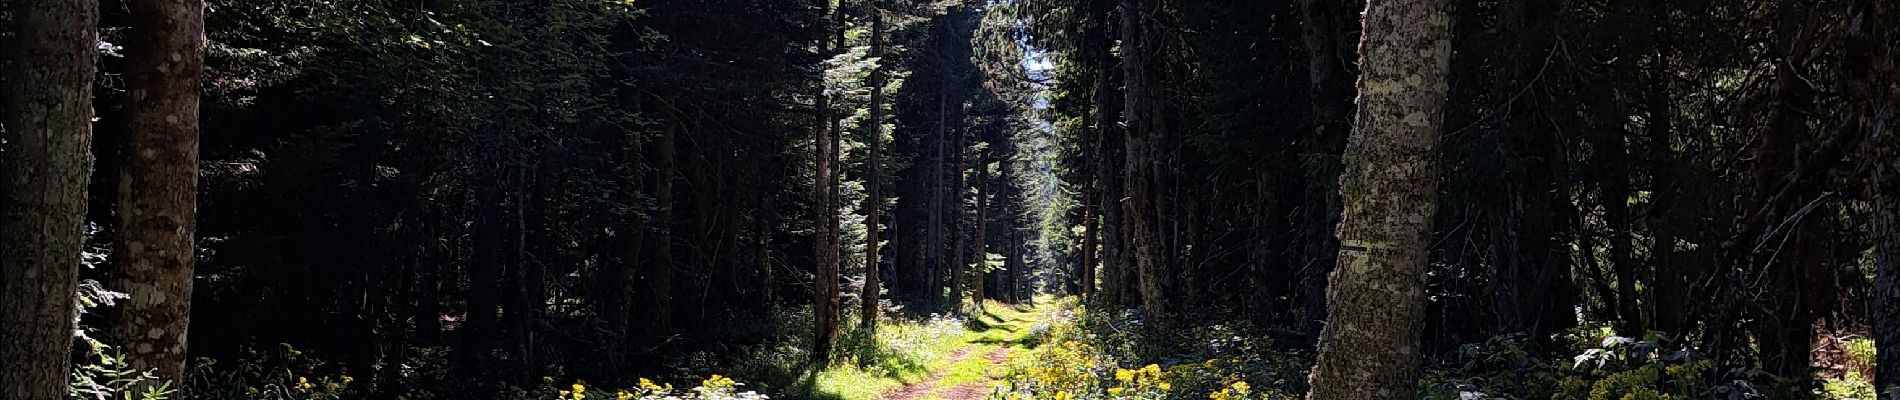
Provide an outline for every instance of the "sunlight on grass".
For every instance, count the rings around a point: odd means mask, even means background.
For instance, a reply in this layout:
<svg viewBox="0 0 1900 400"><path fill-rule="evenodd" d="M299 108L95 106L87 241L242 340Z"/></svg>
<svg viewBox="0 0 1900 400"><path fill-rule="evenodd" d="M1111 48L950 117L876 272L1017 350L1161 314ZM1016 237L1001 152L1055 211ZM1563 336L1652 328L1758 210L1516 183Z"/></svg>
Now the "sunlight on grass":
<svg viewBox="0 0 1900 400"><path fill-rule="evenodd" d="M880 321L877 341L868 346L859 338L857 343L845 345L853 349L836 365L819 373L815 380L814 390L819 393L831 394L846 400L875 399L881 394L894 388L928 379L933 371L943 369L951 364L950 356L966 343L961 339L967 335L960 319L941 317L923 321L888 320Z"/></svg>
<svg viewBox="0 0 1900 400"><path fill-rule="evenodd" d="M949 366L940 380L936 383L931 392L925 399L940 399L942 394L957 387L969 384L983 384L987 382L992 365L988 359L989 355L998 350L998 346L979 345L972 347L967 357Z"/></svg>
<svg viewBox="0 0 1900 400"><path fill-rule="evenodd" d="M977 316L969 323L970 333L965 335L965 341L971 343L994 344L1021 344L1031 338L1031 332L1037 318L1036 309L1032 308L1019 309L1007 304L989 301Z"/></svg>
<svg viewBox="0 0 1900 400"><path fill-rule="evenodd" d="M843 346L853 349L836 366L818 373L812 380L811 390L825 398L849 400L869 400L905 385L923 383L941 372L941 378L932 389L932 396L960 385L985 382L988 378L990 354L1003 346L1019 346L1032 340L1032 331L1039 316L1035 308L1022 308L991 300L980 314L973 308L968 311L976 316L971 319L940 317L927 320L888 320L880 322L876 344L867 346L860 337Z"/></svg>

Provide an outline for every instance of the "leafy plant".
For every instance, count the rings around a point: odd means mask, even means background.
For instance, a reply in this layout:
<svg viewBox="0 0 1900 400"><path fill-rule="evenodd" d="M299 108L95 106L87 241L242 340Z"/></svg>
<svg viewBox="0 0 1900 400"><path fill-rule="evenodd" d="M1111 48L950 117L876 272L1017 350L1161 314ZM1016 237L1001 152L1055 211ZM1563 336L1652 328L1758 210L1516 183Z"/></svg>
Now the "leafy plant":
<svg viewBox="0 0 1900 400"><path fill-rule="evenodd" d="M284 400L338 400L346 398L355 379L347 374L327 375L315 373L324 365L289 344L281 344L274 349L262 351L247 348L244 353L247 357L234 363L230 369L225 369L217 361L207 358L197 359L187 372L185 389L194 399L223 400L275 399Z"/></svg>
<svg viewBox="0 0 1900 400"><path fill-rule="evenodd" d="M745 385L722 375L714 374L699 383L699 385L687 390L676 390L672 384L659 384L647 378L640 378L637 386L630 389L615 390L610 394L596 390L592 392L584 382L576 382L563 386L552 386L553 400L565 400L607 399L618 400L769 400L768 396L751 391L740 391L739 387Z"/></svg>
<svg viewBox="0 0 1900 400"><path fill-rule="evenodd" d="M116 301L128 298L127 294L108 290L93 279L80 282L76 295L78 299L75 322L79 328L75 332L78 340L86 344L88 348L84 363L74 365L68 397L75 400L162 400L170 398L174 393L173 383L161 380L149 370L134 369L126 364L123 354L104 342L95 338L96 330L84 324L86 315L94 308L114 305ZM93 249L98 251L88 251L82 254L82 263L90 268L104 262L105 256L101 249Z"/></svg>

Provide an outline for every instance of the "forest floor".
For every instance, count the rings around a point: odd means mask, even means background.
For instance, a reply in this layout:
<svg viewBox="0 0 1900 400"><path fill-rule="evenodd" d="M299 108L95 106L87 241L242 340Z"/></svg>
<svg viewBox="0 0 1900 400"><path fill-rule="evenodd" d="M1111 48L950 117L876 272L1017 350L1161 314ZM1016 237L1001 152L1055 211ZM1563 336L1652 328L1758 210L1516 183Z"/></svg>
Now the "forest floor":
<svg viewBox="0 0 1900 400"><path fill-rule="evenodd" d="M1033 345L1032 330L1042 313L1034 307L1019 308L998 303L990 303L974 318L966 324L968 330L940 368L931 369L924 377L881 393L875 398L882 400L968 400L981 399L990 393L992 384L1000 377L998 369L1005 363L1013 350L1020 350Z"/></svg>

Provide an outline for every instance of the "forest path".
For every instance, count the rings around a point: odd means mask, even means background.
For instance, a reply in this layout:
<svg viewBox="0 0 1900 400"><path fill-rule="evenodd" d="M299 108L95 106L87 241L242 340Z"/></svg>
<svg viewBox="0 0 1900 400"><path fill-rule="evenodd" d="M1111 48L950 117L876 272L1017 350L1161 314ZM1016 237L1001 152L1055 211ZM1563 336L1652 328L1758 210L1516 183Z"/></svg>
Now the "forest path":
<svg viewBox="0 0 1900 400"><path fill-rule="evenodd" d="M989 394L1001 366L1007 361L1012 349L1022 348L1031 343L1033 327L1037 324L1042 313L1035 307L1014 307L991 302L969 325L971 331L965 334L963 346L952 353L947 367L930 373L927 379L888 391L878 398L885 400L978 400Z"/></svg>

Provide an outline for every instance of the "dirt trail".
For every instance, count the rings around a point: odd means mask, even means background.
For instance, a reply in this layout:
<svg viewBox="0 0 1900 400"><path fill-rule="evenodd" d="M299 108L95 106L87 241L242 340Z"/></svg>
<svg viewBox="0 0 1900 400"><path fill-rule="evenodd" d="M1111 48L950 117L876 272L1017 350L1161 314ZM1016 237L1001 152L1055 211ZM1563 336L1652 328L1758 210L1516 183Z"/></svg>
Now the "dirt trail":
<svg viewBox="0 0 1900 400"><path fill-rule="evenodd" d="M926 380L895 389L879 397L884 400L920 400L928 397L949 370L936 371ZM967 383L948 389L936 397L945 400L979 400L989 393L990 382L986 381ZM983 357L990 366L1000 365L1007 360L1010 346L1001 346ZM954 364L968 358L971 348L963 348L952 354L950 364Z"/></svg>
<svg viewBox="0 0 1900 400"><path fill-rule="evenodd" d="M987 380L980 382L966 383L950 389L943 393L941 397L945 400L974 400L982 398L990 393L992 382ZM1009 345L998 348L986 356L989 366L997 366L1007 362L1010 351Z"/></svg>
<svg viewBox="0 0 1900 400"><path fill-rule="evenodd" d="M1036 310L1011 309L998 310L1000 314L985 312L981 320L987 323L986 328L972 332L963 346L952 353L944 368L934 372L926 379L888 391L879 396L879 400L978 400L988 395L994 383L993 378L986 373L972 381L968 374L970 365L981 361L981 368L977 371L989 371L1006 363L1012 350L1018 346L1034 324L1037 314ZM962 375L954 375L949 383L943 382L952 370L962 370ZM968 360L976 351L988 351L976 360ZM965 365L960 368L956 366L960 363Z"/></svg>
<svg viewBox="0 0 1900 400"><path fill-rule="evenodd" d="M929 394L939 381L948 373L948 369L935 371L925 380L894 389L879 397L885 400L915 400L920 399ZM968 358L971 348L961 348L951 354L949 364L954 364Z"/></svg>

